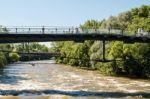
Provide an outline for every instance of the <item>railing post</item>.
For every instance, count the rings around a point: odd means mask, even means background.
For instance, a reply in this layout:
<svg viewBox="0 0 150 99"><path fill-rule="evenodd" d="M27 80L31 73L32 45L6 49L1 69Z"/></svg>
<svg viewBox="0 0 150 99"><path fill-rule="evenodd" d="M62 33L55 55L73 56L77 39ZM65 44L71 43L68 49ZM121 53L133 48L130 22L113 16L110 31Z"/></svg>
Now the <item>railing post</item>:
<svg viewBox="0 0 150 99"><path fill-rule="evenodd" d="M71 33L71 29L69 27L69 35Z"/></svg>
<svg viewBox="0 0 150 99"><path fill-rule="evenodd" d="M57 29L58 31L57 26L55 30L56 30L56 34L57 33Z"/></svg>
<svg viewBox="0 0 150 99"><path fill-rule="evenodd" d="M74 27L72 27L72 35L74 32Z"/></svg>
<svg viewBox="0 0 150 99"><path fill-rule="evenodd" d="M30 27L29 29L29 34L30 32Z"/></svg>
<svg viewBox="0 0 150 99"><path fill-rule="evenodd" d="M45 29L43 25L42 30L43 35L45 33Z"/></svg>
<svg viewBox="0 0 150 99"><path fill-rule="evenodd" d="M29 56L28 57L29 62L31 58L29 52L30 54L30 48L29 41L27 45L28 45L28 54Z"/></svg>
<svg viewBox="0 0 150 99"><path fill-rule="evenodd" d="M75 28L76 34L79 33L79 29L77 28Z"/></svg>
<svg viewBox="0 0 150 99"><path fill-rule="evenodd" d="M17 27L16 29L16 34L17 32Z"/></svg>

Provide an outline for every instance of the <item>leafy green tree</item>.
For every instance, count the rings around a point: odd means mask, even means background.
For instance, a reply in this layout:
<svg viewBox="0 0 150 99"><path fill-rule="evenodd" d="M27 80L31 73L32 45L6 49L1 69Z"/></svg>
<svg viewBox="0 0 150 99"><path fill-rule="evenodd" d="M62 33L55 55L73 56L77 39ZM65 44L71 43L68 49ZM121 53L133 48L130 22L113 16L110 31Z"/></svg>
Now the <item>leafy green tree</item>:
<svg viewBox="0 0 150 99"><path fill-rule="evenodd" d="M83 25L80 25L80 28L83 29L98 29L101 25L102 23L98 21L94 20L90 20L86 21Z"/></svg>

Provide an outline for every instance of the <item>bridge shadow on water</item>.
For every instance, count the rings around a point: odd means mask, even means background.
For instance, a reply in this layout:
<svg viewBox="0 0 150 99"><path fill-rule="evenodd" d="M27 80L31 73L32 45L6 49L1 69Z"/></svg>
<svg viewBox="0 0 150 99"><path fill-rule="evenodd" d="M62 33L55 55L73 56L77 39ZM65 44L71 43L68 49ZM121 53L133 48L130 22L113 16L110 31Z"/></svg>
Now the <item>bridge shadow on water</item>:
<svg viewBox="0 0 150 99"><path fill-rule="evenodd" d="M19 83L20 80L27 80L29 79L19 76L15 76L7 75L1 76L0 74L0 84L14 85L18 83Z"/></svg>
<svg viewBox="0 0 150 99"><path fill-rule="evenodd" d="M70 91L54 90L42 90L38 91L34 90L19 90L21 91L17 90L0 90L0 95L4 95L5 96L10 95L17 96L22 95L22 94L27 96L36 95L43 95L41 94L50 95L63 95L77 97L89 97L91 96L96 97L109 98L107 97L117 98L121 98L130 96L133 97L139 97L146 98L150 98L150 93L139 92L135 93L131 93L117 92L100 92L84 91Z"/></svg>
<svg viewBox="0 0 150 99"><path fill-rule="evenodd" d="M24 80L29 80L29 78L23 77L18 75L19 69L17 70L9 70L9 67L8 69L9 66L6 67L1 67L0 70L0 84L3 84L7 85L5 84L10 85L15 85L19 83L19 81Z"/></svg>

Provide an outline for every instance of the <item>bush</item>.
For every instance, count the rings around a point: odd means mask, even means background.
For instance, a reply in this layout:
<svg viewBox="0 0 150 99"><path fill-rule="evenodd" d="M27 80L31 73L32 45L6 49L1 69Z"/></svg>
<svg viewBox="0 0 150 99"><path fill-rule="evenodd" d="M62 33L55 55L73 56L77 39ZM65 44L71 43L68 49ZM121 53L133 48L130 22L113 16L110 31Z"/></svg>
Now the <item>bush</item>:
<svg viewBox="0 0 150 99"><path fill-rule="evenodd" d="M106 75L116 75L113 69L113 68L111 61L110 63L99 63L95 64L96 69L97 69L102 73Z"/></svg>
<svg viewBox="0 0 150 99"><path fill-rule="evenodd" d="M78 66L78 61L75 59L70 59L70 60L68 64L72 66Z"/></svg>
<svg viewBox="0 0 150 99"><path fill-rule="evenodd" d="M69 59L67 58L63 58L63 63L66 64L68 63Z"/></svg>
<svg viewBox="0 0 150 99"><path fill-rule="evenodd" d="M19 61L20 56L16 53L10 53L9 56L11 62L15 62Z"/></svg>
<svg viewBox="0 0 150 99"><path fill-rule="evenodd" d="M6 65L7 64L7 60L5 56L1 51L0 53L0 67L2 67Z"/></svg>

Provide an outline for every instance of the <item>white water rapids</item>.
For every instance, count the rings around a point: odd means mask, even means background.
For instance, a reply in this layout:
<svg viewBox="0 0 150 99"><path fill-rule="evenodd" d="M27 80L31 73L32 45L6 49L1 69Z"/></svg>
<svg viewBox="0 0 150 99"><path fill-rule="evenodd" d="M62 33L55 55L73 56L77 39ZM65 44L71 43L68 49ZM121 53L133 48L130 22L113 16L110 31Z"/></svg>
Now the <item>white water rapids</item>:
<svg viewBox="0 0 150 99"><path fill-rule="evenodd" d="M11 64L2 69L0 69L0 99L54 99L89 99L110 98L128 98L132 99L137 98L150 98L150 80L133 79L121 77L115 77L105 76L101 74L96 71L91 71L74 68L73 67L56 64L52 61L34 61L30 62L22 62L14 64ZM32 63L37 63L33 66Z"/></svg>

